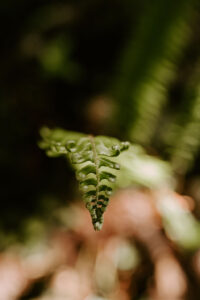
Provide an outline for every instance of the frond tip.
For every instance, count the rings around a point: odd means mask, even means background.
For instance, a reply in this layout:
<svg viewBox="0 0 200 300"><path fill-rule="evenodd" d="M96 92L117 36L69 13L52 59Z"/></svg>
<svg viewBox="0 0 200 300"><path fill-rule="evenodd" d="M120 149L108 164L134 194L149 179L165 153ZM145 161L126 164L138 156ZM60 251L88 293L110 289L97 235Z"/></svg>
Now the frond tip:
<svg viewBox="0 0 200 300"><path fill-rule="evenodd" d="M100 231L103 224L103 215L109 202L109 198L113 190L113 184L116 179L116 172L120 170L120 165L113 160L114 157L119 156L121 152L129 148L129 142L121 142L115 138L100 136L92 137L94 136L80 133L67 131L60 129L51 130L47 128L42 128L40 133L43 139L39 144L40 147L45 150L48 156L56 157L62 155L66 156L70 161L75 170L80 189L82 191L83 197L86 207L89 211L91 216L94 229Z"/></svg>

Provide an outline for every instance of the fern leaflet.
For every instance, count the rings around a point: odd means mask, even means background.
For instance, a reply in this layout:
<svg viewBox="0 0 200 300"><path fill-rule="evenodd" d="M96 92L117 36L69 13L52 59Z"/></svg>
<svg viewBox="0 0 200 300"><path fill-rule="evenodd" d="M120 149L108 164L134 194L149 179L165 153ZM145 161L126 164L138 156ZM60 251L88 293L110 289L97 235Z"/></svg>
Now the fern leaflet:
<svg viewBox="0 0 200 300"><path fill-rule="evenodd" d="M82 191L83 197L86 207L89 211L91 216L93 225L95 230L99 230L102 228L103 220L103 214L105 211L109 202L109 198L113 190L113 184L116 179L116 175L112 173L112 170L119 170L120 168L119 164L115 162L112 158L119 156L122 151L127 150L129 146L129 142L121 142L114 138L102 136L93 136L80 133L67 131L60 129L51 130L47 128L42 128L41 135L43 139L39 144L40 147L46 151L47 155L56 157L64 154L70 161L74 168L76 173L76 177L79 182L80 190Z"/></svg>

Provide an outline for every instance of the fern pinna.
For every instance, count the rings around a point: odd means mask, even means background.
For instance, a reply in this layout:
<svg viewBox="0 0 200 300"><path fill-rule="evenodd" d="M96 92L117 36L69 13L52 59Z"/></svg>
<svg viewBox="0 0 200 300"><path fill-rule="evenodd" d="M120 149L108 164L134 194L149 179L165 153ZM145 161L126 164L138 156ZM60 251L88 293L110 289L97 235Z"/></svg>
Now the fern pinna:
<svg viewBox="0 0 200 300"><path fill-rule="evenodd" d="M42 128L41 135L43 139L39 144L42 149L46 150L47 155L55 157L62 155L65 155L70 161L75 170L77 179L79 182L80 190L82 191L85 204L91 215L93 225L95 230L99 230L102 228L103 220L103 214L108 204L110 195L112 194L113 184L116 179L116 170L120 169L119 165L113 158L119 155L123 151L129 148L129 142L121 142L114 138L102 136L95 136L58 129L51 130L47 128ZM110 170L115 170L114 175Z"/></svg>

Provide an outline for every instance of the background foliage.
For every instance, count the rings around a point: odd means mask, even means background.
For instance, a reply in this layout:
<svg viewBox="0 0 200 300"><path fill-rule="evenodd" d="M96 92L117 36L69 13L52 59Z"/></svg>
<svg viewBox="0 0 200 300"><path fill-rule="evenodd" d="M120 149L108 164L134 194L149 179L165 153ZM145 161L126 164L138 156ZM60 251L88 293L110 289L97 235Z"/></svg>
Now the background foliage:
<svg viewBox="0 0 200 300"><path fill-rule="evenodd" d="M199 255L200 181L199 171L200 151L200 83L199 79L200 47L200 7L198 1L192 0L146 0L106 1L102 0L68 1L7 0L2 2L0 11L1 35L0 60L1 69L0 82L0 124L1 136L0 159L2 177L1 182L0 237L1 254L6 270L13 269L7 254L11 252L24 258L35 249L42 255L49 239L57 244L51 236L54 231L60 248L69 251L70 263L63 259L59 266L68 265L71 269L64 275L76 280L91 262L88 257L92 256L96 274L96 287L82 295L80 299L172 299L172 295L166 296L164 283L168 278L180 274L179 289L174 299L196 299L200 297L199 285L200 279ZM106 225L102 244L108 249L110 244L119 253L130 253L130 265L123 274L124 263L114 266L104 252L91 246L94 236L90 234L90 228L86 221L75 222L74 216L79 216L77 220L85 220L81 206L77 183L70 165L61 159L48 159L38 147L39 129L44 125L97 135L110 135L123 140L129 139L133 144L134 154L123 153L121 157L122 173L116 185L124 190L124 207L128 206L139 213L129 217L143 223L131 222L120 232L127 220L120 217L120 205L107 215L114 225ZM59 271L56 263L45 272L28 276L27 284L13 294L13 299L56 299L56 294L50 296L49 277ZM149 244L148 230L162 246L168 253L167 259L161 263ZM140 211L152 211L153 218L137 219ZM105 272L111 274L109 287L102 279ZM131 186L131 203L126 188ZM119 226L112 217L114 212L118 218ZM160 228L160 233L153 231L154 226ZM88 272L88 278L93 278L93 273ZM86 224L82 233L80 224ZM75 260L79 267L73 270ZM69 299L79 299L75 294ZM0 276L4 272L0 264ZM109 239L112 234L118 239ZM137 196L141 199L140 204L136 200ZM131 211L124 209L127 216Z"/></svg>

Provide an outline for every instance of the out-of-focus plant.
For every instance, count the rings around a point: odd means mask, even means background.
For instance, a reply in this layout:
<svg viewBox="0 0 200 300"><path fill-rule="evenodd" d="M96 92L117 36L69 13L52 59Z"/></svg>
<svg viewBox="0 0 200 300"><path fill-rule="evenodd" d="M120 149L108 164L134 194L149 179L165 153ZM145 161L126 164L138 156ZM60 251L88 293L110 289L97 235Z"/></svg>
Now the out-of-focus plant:
<svg viewBox="0 0 200 300"><path fill-rule="evenodd" d="M157 198L157 206L159 210L163 220L163 225L167 233L171 239L181 247L186 250L192 251L197 250L200 246L200 224L198 220L193 216L188 207L184 207L184 202L182 206L179 200L183 201L180 196L168 191L160 194Z"/></svg>
<svg viewBox="0 0 200 300"><path fill-rule="evenodd" d="M179 174L183 175L187 173L193 167L195 159L199 150L200 146L200 100L199 69L199 60L193 75L188 81L185 87L184 96L185 103L181 113L178 119L172 125L167 135L166 133L167 143L170 147L171 162L174 170Z"/></svg>
<svg viewBox="0 0 200 300"><path fill-rule="evenodd" d="M162 112L164 106L167 101L167 91L176 74L176 67L175 62L177 63L181 56L184 48L188 41L190 34L190 30L188 26L188 22L192 16L192 5L188 1L182 0L175 2L171 1L156 1L156 5L149 5L138 25L134 30L124 51L123 56L119 62L119 71L113 90L116 98L120 104L118 112L119 121L118 125L128 134L128 138L141 143L148 144L153 136L158 125L159 118Z"/></svg>
<svg viewBox="0 0 200 300"><path fill-rule="evenodd" d="M158 188L169 187L173 189L175 182L173 176L172 170L169 163L162 160L156 157L147 154L141 146L133 144L135 145L130 145L130 148L119 157L117 159L121 167L121 171L117 178L116 185L121 188L128 187L132 185L150 188Z"/></svg>

